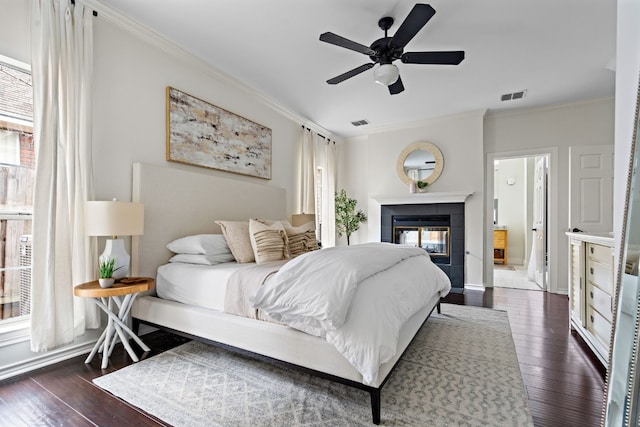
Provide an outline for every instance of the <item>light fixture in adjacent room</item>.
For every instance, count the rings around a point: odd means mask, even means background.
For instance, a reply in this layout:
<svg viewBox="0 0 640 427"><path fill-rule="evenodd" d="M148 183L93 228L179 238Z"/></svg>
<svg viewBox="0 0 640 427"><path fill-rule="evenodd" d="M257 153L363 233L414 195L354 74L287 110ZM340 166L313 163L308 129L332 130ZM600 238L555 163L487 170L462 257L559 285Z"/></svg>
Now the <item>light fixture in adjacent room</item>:
<svg viewBox="0 0 640 427"><path fill-rule="evenodd" d="M122 202L115 199L111 201L87 201L85 207L85 231L90 236L111 236L112 238L106 240L104 252L100 256L100 260L115 259L113 278L120 279L125 277L129 274L130 257L125 248L123 239L118 238L118 236L125 236L142 235L144 230L144 205L140 203Z"/></svg>
<svg viewBox="0 0 640 427"><path fill-rule="evenodd" d="M397 66L393 64L382 64L374 69L374 79L376 83L386 86L388 86L396 82L399 76L399 70Z"/></svg>

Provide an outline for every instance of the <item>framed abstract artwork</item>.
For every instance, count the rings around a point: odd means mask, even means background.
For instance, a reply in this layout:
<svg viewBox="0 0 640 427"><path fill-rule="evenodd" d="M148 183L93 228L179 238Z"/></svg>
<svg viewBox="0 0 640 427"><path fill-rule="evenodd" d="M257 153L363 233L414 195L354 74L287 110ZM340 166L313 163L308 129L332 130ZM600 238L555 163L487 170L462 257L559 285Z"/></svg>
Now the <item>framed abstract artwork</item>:
<svg viewBox="0 0 640 427"><path fill-rule="evenodd" d="M271 157L272 133L271 129L171 87L166 88L167 129L166 158L170 161L204 167L266 179L271 179Z"/></svg>

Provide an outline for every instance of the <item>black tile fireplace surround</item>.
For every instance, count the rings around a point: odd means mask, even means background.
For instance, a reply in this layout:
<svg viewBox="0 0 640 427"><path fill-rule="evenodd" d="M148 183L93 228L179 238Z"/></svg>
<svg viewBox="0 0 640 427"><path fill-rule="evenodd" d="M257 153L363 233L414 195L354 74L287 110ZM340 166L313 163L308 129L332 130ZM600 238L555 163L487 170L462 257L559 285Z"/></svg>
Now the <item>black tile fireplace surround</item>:
<svg viewBox="0 0 640 427"><path fill-rule="evenodd" d="M416 221L424 220L428 222L430 217L448 217L450 226L450 254L449 258L441 257L432 257L433 261L447 274L451 281L453 293L464 293L464 272L465 236L464 203L436 203L432 204L415 204L381 205L381 242L393 242L393 231L394 217L405 219L414 217Z"/></svg>

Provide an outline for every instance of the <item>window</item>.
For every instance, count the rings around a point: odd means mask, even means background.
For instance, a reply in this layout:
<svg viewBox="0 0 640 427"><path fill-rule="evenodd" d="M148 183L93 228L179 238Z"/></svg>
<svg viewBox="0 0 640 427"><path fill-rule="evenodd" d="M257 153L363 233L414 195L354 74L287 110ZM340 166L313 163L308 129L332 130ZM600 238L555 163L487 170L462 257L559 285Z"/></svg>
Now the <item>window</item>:
<svg viewBox="0 0 640 427"><path fill-rule="evenodd" d="M3 129L0 129L0 162L2 163L18 165L20 164L20 133Z"/></svg>
<svg viewBox="0 0 640 427"><path fill-rule="evenodd" d="M35 179L35 150L33 136L33 92L31 75L28 65L0 55L0 329L4 330L8 324L15 328L16 321L27 320L30 313L31 275L31 225L33 206L33 190Z"/></svg>

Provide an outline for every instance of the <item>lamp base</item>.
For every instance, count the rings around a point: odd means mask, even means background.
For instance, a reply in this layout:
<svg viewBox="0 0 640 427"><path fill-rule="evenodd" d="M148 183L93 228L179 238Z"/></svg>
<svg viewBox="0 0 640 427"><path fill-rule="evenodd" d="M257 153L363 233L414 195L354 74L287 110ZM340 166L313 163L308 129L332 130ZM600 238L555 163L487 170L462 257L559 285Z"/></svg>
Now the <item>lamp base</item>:
<svg viewBox="0 0 640 427"><path fill-rule="evenodd" d="M129 272L130 258L129 254L126 252L123 239L107 239L106 242L104 252L99 256L100 261L115 259L113 275L111 276L115 279L121 279L127 276Z"/></svg>

